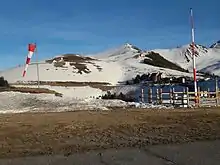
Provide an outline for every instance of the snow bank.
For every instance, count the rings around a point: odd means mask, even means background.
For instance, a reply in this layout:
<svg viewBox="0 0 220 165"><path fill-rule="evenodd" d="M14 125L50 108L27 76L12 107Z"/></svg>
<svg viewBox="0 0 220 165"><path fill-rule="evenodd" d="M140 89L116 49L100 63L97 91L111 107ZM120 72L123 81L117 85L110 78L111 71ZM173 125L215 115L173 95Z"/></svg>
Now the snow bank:
<svg viewBox="0 0 220 165"><path fill-rule="evenodd" d="M132 93L136 91L140 88L140 85L126 85L122 86L119 86L114 88L109 92L113 93L117 93L115 94L118 95L121 93L125 94Z"/></svg>
<svg viewBox="0 0 220 165"><path fill-rule="evenodd" d="M139 108L152 109L152 110L155 109L171 109L175 108L171 105L159 105L144 103L137 103L133 102L131 103L127 103L131 106L135 106L133 107Z"/></svg>
<svg viewBox="0 0 220 165"><path fill-rule="evenodd" d="M0 113L13 113L34 112L61 112L68 111L89 110L109 110L109 108L114 107L122 107L124 108L129 107L150 108L167 108L163 106L162 106L134 103L129 103L119 100L113 100L89 99L84 99L86 100L67 97L61 98L63 97L56 97L55 95L51 94L28 94L16 92L1 92L0 95Z"/></svg>

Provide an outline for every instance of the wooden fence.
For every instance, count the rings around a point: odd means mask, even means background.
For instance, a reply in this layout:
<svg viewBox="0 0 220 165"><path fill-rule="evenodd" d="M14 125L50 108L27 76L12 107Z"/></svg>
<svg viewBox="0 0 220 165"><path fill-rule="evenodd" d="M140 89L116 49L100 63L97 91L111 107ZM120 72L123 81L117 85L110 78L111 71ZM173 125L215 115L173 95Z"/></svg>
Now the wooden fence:
<svg viewBox="0 0 220 165"><path fill-rule="evenodd" d="M147 94L143 94L147 91L144 91L142 88L141 93L141 102L149 103L162 104L168 104L172 105L176 107L188 107L193 106L197 107L210 106L219 106L219 94L220 92L217 87L215 92L209 90L205 91L200 91L200 88L198 88L198 92L196 94L198 95L195 95L195 92L189 92L188 88L184 89L182 90L184 91L175 91L174 88L170 89L170 91L166 91L166 92L161 88L156 89L156 93L153 94L152 89L153 88L148 88Z"/></svg>

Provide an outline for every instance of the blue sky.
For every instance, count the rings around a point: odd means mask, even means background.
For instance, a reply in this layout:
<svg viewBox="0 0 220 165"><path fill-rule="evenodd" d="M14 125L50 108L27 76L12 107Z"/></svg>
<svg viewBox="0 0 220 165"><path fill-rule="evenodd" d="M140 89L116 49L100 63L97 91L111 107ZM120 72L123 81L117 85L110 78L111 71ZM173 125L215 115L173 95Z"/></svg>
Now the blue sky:
<svg viewBox="0 0 220 165"><path fill-rule="evenodd" d="M219 17L220 13L219 8L220 4L219 0L160 0L113 0L109 1L101 0L7 0L1 2L0 9L0 19L1 23L0 30L0 36L1 40L0 49L0 70L24 63L27 52L27 44L31 42L36 42L38 46L38 54L40 59L43 59L64 53L81 53L86 54L94 53L119 46L126 42L129 42L143 49L166 48L176 47L178 45L187 44L190 40L190 31L189 8L193 7L196 31L196 42L208 46L220 39L220 24Z"/></svg>

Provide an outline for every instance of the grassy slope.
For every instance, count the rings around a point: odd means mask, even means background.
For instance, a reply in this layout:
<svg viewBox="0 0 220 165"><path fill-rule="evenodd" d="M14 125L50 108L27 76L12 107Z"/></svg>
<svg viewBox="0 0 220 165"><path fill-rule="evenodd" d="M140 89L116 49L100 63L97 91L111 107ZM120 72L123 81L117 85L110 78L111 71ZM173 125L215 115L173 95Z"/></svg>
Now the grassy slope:
<svg viewBox="0 0 220 165"><path fill-rule="evenodd" d="M70 87L78 87L89 86L93 88L102 89L100 90L106 91L110 90L116 86L109 86L112 84L105 82L80 82L68 81L64 82L58 81L40 81L40 85L48 85L53 86ZM33 85L37 85L37 82L35 81L29 81L31 82L24 84L29 86ZM17 83L14 83L10 85L21 85L22 83L21 84Z"/></svg>
<svg viewBox="0 0 220 165"><path fill-rule="evenodd" d="M220 113L219 109L209 110L200 109L201 110L157 110L151 111L141 110L123 111L125 110L106 112L88 112L84 111L78 112L34 114L14 114L0 115L0 130L1 134L0 139L1 150L0 151L0 157L10 157L61 153L62 154L68 155L72 153L104 148L133 147L141 147L154 144L179 143L200 140L220 139Z"/></svg>

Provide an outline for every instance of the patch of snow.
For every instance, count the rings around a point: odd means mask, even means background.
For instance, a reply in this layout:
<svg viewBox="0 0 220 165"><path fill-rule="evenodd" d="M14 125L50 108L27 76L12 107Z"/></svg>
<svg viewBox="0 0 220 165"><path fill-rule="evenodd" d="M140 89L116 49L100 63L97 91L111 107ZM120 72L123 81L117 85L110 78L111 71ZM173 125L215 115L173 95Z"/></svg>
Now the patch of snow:
<svg viewBox="0 0 220 165"><path fill-rule="evenodd" d="M140 107L138 103L129 103L119 100L110 100L92 99L84 100L80 99L68 98L64 97L66 98L57 97L51 94L30 94L15 92L1 92L0 95L0 113L13 113L34 112L61 112L68 111L89 110L109 110L109 108L114 107L124 107L124 108L133 106L143 108L165 108L162 106L155 106L146 104L145 106Z"/></svg>
<svg viewBox="0 0 220 165"><path fill-rule="evenodd" d="M133 106L137 108L142 108L155 110L153 109L171 109L175 108L171 105L157 105L155 104L141 103L132 102L128 104L131 106Z"/></svg>
<svg viewBox="0 0 220 165"><path fill-rule="evenodd" d="M127 94L133 93L139 89L141 87L138 85L121 85L123 86L119 86L114 88L109 92L114 93L116 93L116 95L119 95L120 93Z"/></svg>

